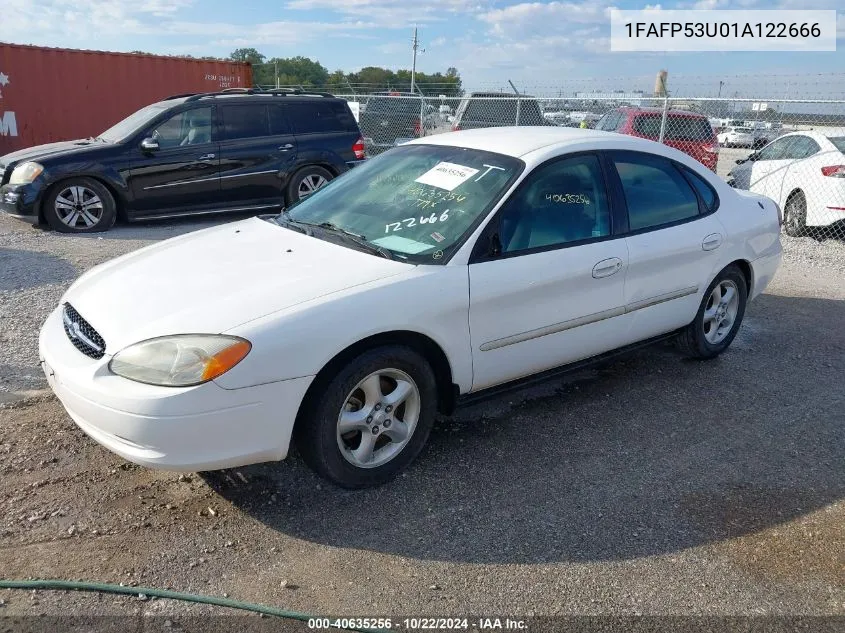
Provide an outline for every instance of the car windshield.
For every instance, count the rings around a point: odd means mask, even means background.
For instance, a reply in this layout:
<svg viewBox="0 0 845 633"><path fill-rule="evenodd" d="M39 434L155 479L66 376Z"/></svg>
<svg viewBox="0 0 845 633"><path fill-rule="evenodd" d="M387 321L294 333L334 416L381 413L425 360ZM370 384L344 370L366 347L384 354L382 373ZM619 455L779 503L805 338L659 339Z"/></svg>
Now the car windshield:
<svg viewBox="0 0 845 633"><path fill-rule="evenodd" d="M99 138L113 143L121 141L131 136L145 126L169 106L161 104L154 104L142 108L100 134Z"/></svg>
<svg viewBox="0 0 845 633"><path fill-rule="evenodd" d="M424 145L405 145L387 151L333 181L278 216L277 222L284 225L286 221L329 228L313 230L314 236L329 239L336 237L338 242L355 248L356 244L345 238L346 234L357 236L359 242L388 252L392 258L413 263L439 264L445 262L489 211L524 168L524 163L518 159L495 153L450 146Z"/></svg>

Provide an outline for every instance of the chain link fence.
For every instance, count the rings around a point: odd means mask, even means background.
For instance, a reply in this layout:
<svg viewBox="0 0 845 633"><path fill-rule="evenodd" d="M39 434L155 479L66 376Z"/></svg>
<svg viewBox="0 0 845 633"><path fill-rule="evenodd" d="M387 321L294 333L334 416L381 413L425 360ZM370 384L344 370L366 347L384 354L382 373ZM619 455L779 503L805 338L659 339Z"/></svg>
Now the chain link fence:
<svg viewBox="0 0 845 633"><path fill-rule="evenodd" d="M620 95L580 97L542 97L502 92L472 93L462 98L395 93L367 95L338 94L350 103L358 118L370 157L409 140L459 130L518 125L598 129L645 138L671 146L690 155L733 186L765 195L777 201L784 214L784 230L789 236L832 237L845 241L845 100L678 98Z"/></svg>

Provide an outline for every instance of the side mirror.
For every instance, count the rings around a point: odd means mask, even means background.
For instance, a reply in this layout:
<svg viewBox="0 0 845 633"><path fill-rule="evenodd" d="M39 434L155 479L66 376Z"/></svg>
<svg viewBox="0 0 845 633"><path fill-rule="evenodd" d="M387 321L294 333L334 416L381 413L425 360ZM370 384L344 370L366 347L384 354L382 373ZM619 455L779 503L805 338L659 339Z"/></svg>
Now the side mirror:
<svg viewBox="0 0 845 633"><path fill-rule="evenodd" d="M153 138L149 137L142 140L140 147L141 147L142 151L149 152L153 152L159 150L160 148L158 141Z"/></svg>

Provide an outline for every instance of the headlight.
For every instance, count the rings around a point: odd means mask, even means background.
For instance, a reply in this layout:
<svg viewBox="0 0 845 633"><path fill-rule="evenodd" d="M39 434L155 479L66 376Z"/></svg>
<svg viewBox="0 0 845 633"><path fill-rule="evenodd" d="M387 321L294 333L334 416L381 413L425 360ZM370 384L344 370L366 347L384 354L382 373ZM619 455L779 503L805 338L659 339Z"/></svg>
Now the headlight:
<svg viewBox="0 0 845 633"><path fill-rule="evenodd" d="M184 387L202 384L220 376L234 367L249 353L252 344L237 336L191 334L160 337L147 340L130 346L115 354L109 364L110 370L115 374L134 381L160 386Z"/></svg>
<svg viewBox="0 0 845 633"><path fill-rule="evenodd" d="M43 171L43 166L35 162L25 162L17 166L13 171L10 178L9 184L15 185L28 184L34 181Z"/></svg>

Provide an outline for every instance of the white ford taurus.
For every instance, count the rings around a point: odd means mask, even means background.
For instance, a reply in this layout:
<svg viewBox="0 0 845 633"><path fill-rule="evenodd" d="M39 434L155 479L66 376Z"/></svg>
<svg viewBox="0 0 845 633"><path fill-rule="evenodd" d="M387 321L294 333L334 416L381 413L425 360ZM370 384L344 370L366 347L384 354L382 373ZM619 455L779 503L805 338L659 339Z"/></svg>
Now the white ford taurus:
<svg viewBox="0 0 845 633"><path fill-rule="evenodd" d="M41 330L40 353L49 383L77 425L108 449L140 465L171 470L209 470L285 458L292 438L308 463L325 477L347 488L374 485L391 479L421 452L437 413L449 413L461 400L646 342L674 335L685 354L704 359L727 349L740 326L747 302L764 290L781 262L780 210L771 199L733 189L684 153L649 141L592 130L523 127L474 130L418 139L368 161L278 216L249 219L191 233L134 252L89 270L70 287Z"/></svg>

